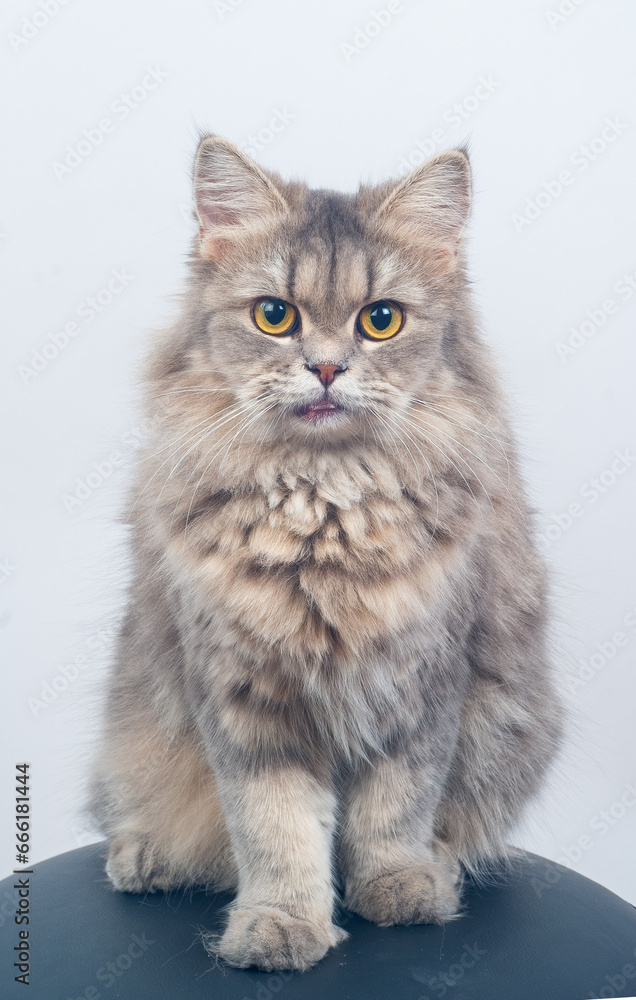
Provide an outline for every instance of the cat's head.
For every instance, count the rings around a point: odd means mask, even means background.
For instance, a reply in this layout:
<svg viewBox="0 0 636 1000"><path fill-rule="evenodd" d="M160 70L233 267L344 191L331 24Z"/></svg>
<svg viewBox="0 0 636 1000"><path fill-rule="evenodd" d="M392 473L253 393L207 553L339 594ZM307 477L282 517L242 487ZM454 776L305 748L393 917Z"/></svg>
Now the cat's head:
<svg viewBox="0 0 636 1000"><path fill-rule="evenodd" d="M209 135L199 144L194 167L194 197L200 226L193 257L193 278L185 317L162 362L163 384L174 387L174 403L188 421L207 429L206 415L219 414L216 429L207 433L229 443L239 435L244 447L266 448L277 442L326 451L375 441L386 450L409 449L409 438L431 453L421 434L423 405L430 425L448 423L451 413L470 409L471 398L487 391L481 346L474 332L462 254L462 236L471 207L471 174L466 151L457 149L441 153L403 179L360 188L355 195L312 189L261 169L230 141Z"/></svg>

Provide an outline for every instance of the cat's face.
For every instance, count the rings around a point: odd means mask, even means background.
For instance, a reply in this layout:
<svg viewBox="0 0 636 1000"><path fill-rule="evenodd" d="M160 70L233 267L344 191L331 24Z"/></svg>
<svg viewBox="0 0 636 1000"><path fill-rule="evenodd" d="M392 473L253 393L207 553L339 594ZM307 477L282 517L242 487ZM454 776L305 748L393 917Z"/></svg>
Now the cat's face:
<svg viewBox="0 0 636 1000"><path fill-rule="evenodd" d="M216 402L222 401L228 428L237 428L245 441L266 443L278 439L325 448L345 441L376 440L388 449L418 432L411 409L417 400L452 390L458 363L452 351L465 298L459 243L470 205L470 172L464 151L443 153L403 181L360 189L356 196L313 190L263 172L227 141L210 136L200 144L195 166L195 197L200 223L195 262L196 336L184 363L193 386L217 392ZM191 400L200 409L204 400Z"/></svg>

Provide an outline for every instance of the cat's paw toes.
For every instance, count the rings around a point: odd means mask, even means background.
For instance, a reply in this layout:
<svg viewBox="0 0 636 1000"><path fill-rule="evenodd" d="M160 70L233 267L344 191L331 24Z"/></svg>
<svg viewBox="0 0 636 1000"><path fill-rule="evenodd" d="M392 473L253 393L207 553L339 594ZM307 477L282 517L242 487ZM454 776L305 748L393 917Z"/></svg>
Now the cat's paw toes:
<svg viewBox="0 0 636 1000"><path fill-rule="evenodd" d="M164 890L176 887L176 881L171 877L166 865L162 863L157 853L145 839L134 836L122 836L114 839L111 844L106 867L106 873L114 888L121 892L142 893L158 890Z"/></svg>
<svg viewBox="0 0 636 1000"><path fill-rule="evenodd" d="M460 901L457 873L434 860L408 866L396 871L382 873L369 880L348 889L345 905L366 919L382 926L428 923L441 924L457 917Z"/></svg>
<svg viewBox="0 0 636 1000"><path fill-rule="evenodd" d="M219 942L209 937L205 943L209 952L222 958L229 964L241 968L255 967L267 971L297 970L305 971L321 959L329 949L344 940L348 935L342 929L330 924L314 923L308 919L295 917L276 907L262 905L231 911L227 927Z"/></svg>

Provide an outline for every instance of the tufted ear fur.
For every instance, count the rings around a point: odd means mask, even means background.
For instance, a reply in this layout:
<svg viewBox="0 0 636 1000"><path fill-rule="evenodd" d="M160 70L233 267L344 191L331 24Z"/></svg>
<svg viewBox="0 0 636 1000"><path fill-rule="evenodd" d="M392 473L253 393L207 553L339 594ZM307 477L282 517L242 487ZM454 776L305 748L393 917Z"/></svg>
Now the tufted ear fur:
<svg viewBox="0 0 636 1000"><path fill-rule="evenodd" d="M251 229L260 229L271 216L284 214L287 209L285 200L272 181L255 163L230 141L210 134L201 140L195 158L193 183L195 203L200 225L200 239L199 250L202 256L211 259L219 256L227 243L245 236Z"/></svg>
<svg viewBox="0 0 636 1000"><path fill-rule="evenodd" d="M461 236L470 211L471 201L471 172L467 152L456 148L437 155L416 169L390 191L378 209L378 219L400 242L404 242L426 258L428 266L438 275L455 269L458 259Z"/></svg>

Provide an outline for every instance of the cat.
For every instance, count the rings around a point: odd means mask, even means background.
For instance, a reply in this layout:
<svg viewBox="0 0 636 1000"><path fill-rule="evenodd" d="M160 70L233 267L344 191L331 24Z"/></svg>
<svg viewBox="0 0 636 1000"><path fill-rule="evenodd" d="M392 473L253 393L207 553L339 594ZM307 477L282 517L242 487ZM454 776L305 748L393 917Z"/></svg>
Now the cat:
<svg viewBox="0 0 636 1000"><path fill-rule="evenodd" d="M115 889L135 893L198 885L235 892L224 931L204 937L210 954L240 968L307 970L348 935L333 922L336 902L377 924L443 923L460 915L463 875L508 855L505 836L537 790L562 741L562 709L553 686L548 648L549 600L546 570L532 540L533 526L504 397L472 307L462 242L472 200L470 159L462 148L442 152L400 180L362 186L355 195L312 189L263 169L221 136L204 136L195 157L194 197L199 225L191 260L191 277L179 320L152 342L145 370L145 409L155 429L139 460L129 508L135 571L110 682L94 777L93 809L108 839L107 873Z"/></svg>

